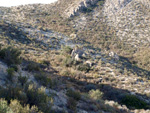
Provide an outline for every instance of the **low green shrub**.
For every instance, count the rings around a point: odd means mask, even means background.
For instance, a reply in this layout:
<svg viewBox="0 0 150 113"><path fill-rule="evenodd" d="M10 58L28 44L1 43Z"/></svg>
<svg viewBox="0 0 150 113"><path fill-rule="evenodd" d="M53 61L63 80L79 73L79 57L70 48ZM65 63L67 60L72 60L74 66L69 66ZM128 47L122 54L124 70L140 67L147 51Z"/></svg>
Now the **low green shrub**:
<svg viewBox="0 0 150 113"><path fill-rule="evenodd" d="M73 49L71 47L67 46L66 46L62 48L62 51L64 55L69 54L70 55Z"/></svg>
<svg viewBox="0 0 150 113"><path fill-rule="evenodd" d="M11 109L8 105L7 101L3 99L0 99L0 113L13 113Z"/></svg>
<svg viewBox="0 0 150 113"><path fill-rule="evenodd" d="M36 106L32 106L31 109L29 105L26 105L22 106L18 100L11 100L9 107L10 107L13 112L14 113L41 113L43 112L39 111L37 107Z"/></svg>
<svg viewBox="0 0 150 113"><path fill-rule="evenodd" d="M8 68L7 71L8 74L7 77L10 81L12 81L14 76L15 76L15 69L13 68Z"/></svg>
<svg viewBox="0 0 150 113"><path fill-rule="evenodd" d="M31 72L32 71L40 71L41 69L39 65L40 64L33 63L29 63L26 68L27 70Z"/></svg>
<svg viewBox="0 0 150 113"><path fill-rule="evenodd" d="M77 70L82 71L88 72L90 70L90 66L86 64L81 64L77 66Z"/></svg>
<svg viewBox="0 0 150 113"><path fill-rule="evenodd" d="M23 87L24 85L27 81L29 79L25 76L20 76L22 75L18 76L18 80L21 84Z"/></svg>
<svg viewBox="0 0 150 113"><path fill-rule="evenodd" d="M99 6L103 6L103 5L105 1L103 0L101 0L98 2Z"/></svg>
<svg viewBox="0 0 150 113"><path fill-rule="evenodd" d="M72 110L76 111L77 101L74 99L70 97L69 97L67 101L67 107Z"/></svg>
<svg viewBox="0 0 150 113"><path fill-rule="evenodd" d="M8 65L17 64L21 64L22 58L21 60L20 54L21 56L21 51L18 50L18 49L10 47L6 47L8 48L4 48L0 50L0 58L4 59L4 60L7 64Z"/></svg>
<svg viewBox="0 0 150 113"><path fill-rule="evenodd" d="M0 99L0 113L43 113L41 112L40 112L36 106L32 106L31 109L29 105L22 106L18 100L11 100L9 105L8 102L6 100L2 99Z"/></svg>
<svg viewBox="0 0 150 113"><path fill-rule="evenodd" d="M14 102L11 104L10 105L10 108L16 113L37 113L36 111L34 112L23 112L22 109L25 109L20 106L23 105L30 104L28 105L27 106L32 109L28 109L31 110L37 110L37 108L38 106L38 109L45 113L49 113L51 112L52 98L48 96L45 92L45 88L41 87L39 88L38 89L36 85L30 84L26 84L25 87L20 87L19 85L15 86L9 86L6 88L0 87L0 98L5 98L9 103L11 103L12 100L18 100L18 102ZM36 105L37 107L35 107ZM25 110L27 110L26 108Z"/></svg>
<svg viewBox="0 0 150 113"><path fill-rule="evenodd" d="M46 60L43 60L41 63L46 66L49 66L50 65L50 61Z"/></svg>
<svg viewBox="0 0 150 113"><path fill-rule="evenodd" d="M30 85L29 85L26 92L27 94L28 99L28 103L31 105L35 105L38 106L39 109L45 113L50 113L51 109L51 104L53 103L50 103L52 99L51 97L47 96L45 92L45 88L44 87L38 88L34 85L32 84Z"/></svg>
<svg viewBox="0 0 150 113"><path fill-rule="evenodd" d="M9 68L14 68L15 72L16 71L17 73L18 69L17 65L13 64L9 66L11 67Z"/></svg>
<svg viewBox="0 0 150 113"><path fill-rule="evenodd" d="M35 74L34 76L36 80L42 84L43 86L48 87L52 87L52 82L51 78L46 75L44 74L46 73L38 73L40 74Z"/></svg>
<svg viewBox="0 0 150 113"><path fill-rule="evenodd" d="M102 93L99 89L93 90L93 89L89 91L89 97L93 99L94 100L98 100L102 99L103 95L103 91Z"/></svg>
<svg viewBox="0 0 150 113"><path fill-rule="evenodd" d="M12 100L13 98L13 100L16 99L20 101L22 105L23 104L27 103L28 99L25 93L21 87L17 86L13 87L15 86L9 86L6 88L2 88L1 86L0 90L1 94L0 92L0 98L5 98L9 103L11 99Z"/></svg>
<svg viewBox="0 0 150 113"><path fill-rule="evenodd" d="M145 109L147 107L147 103L142 100L140 100L137 96L133 95L126 95L121 101L121 103L126 105L127 107L135 109Z"/></svg>
<svg viewBox="0 0 150 113"><path fill-rule="evenodd" d="M74 61L73 60L69 55L67 58L66 56L66 59L64 61L64 66L68 67L72 67Z"/></svg>
<svg viewBox="0 0 150 113"><path fill-rule="evenodd" d="M80 101L81 95L79 92L71 90L70 88L69 91L68 89L66 95L73 98L78 101L79 99Z"/></svg>

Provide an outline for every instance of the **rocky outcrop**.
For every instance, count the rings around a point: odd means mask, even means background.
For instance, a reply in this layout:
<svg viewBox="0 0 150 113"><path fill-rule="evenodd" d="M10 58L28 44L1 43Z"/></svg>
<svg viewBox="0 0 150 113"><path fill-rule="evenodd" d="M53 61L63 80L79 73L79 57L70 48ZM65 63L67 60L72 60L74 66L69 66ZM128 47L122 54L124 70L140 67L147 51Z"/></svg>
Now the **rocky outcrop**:
<svg viewBox="0 0 150 113"><path fill-rule="evenodd" d="M65 10L64 15L67 17L71 17L77 14L78 14L78 12L83 10L91 6L96 4L99 0L80 0L76 1L73 3Z"/></svg>
<svg viewBox="0 0 150 113"><path fill-rule="evenodd" d="M84 52L82 48L76 47L72 50L71 57L77 61L79 61L83 56Z"/></svg>
<svg viewBox="0 0 150 113"><path fill-rule="evenodd" d="M115 60L119 60L119 56L115 53L114 52L110 52L109 55L111 57Z"/></svg>

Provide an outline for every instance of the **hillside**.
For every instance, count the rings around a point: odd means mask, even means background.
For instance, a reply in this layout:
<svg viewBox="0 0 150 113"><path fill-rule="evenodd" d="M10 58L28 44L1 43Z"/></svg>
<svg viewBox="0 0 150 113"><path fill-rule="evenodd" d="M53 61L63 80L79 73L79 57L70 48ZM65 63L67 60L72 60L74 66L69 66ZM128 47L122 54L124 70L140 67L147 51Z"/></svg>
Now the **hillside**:
<svg viewBox="0 0 150 113"><path fill-rule="evenodd" d="M23 112L28 113L56 113L127 113L150 113L150 39L150 0L59 0L52 4L34 4L7 8L3 7L0 7L0 93L1 103L5 103L5 107L0 104L0 112L17 113Z"/></svg>

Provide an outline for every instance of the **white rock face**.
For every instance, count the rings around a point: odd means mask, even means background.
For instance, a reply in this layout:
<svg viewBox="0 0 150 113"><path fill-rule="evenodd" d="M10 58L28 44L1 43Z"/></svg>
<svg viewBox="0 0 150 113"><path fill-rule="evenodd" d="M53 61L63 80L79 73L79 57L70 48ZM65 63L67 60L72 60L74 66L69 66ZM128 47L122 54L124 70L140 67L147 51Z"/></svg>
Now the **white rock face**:
<svg viewBox="0 0 150 113"><path fill-rule="evenodd" d="M70 17L73 16L78 13L78 11L82 10L82 9L90 7L90 6L95 4L99 1L97 0L77 0L79 1L75 1L72 5L71 3L70 7L68 7L65 11L65 13L66 17Z"/></svg>

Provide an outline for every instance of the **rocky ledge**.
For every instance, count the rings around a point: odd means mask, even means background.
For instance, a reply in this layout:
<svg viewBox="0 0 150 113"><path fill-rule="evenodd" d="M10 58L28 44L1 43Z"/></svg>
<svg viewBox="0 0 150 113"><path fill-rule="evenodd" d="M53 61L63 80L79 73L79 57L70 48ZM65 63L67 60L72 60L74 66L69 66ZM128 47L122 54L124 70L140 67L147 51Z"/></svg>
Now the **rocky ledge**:
<svg viewBox="0 0 150 113"><path fill-rule="evenodd" d="M99 0L79 0L77 1L76 1L69 6L65 11L64 14L65 12L66 17L68 17L68 18L73 16L77 14L78 14L79 11L84 11L82 10L89 8L87 7L91 7L91 6L96 4Z"/></svg>

